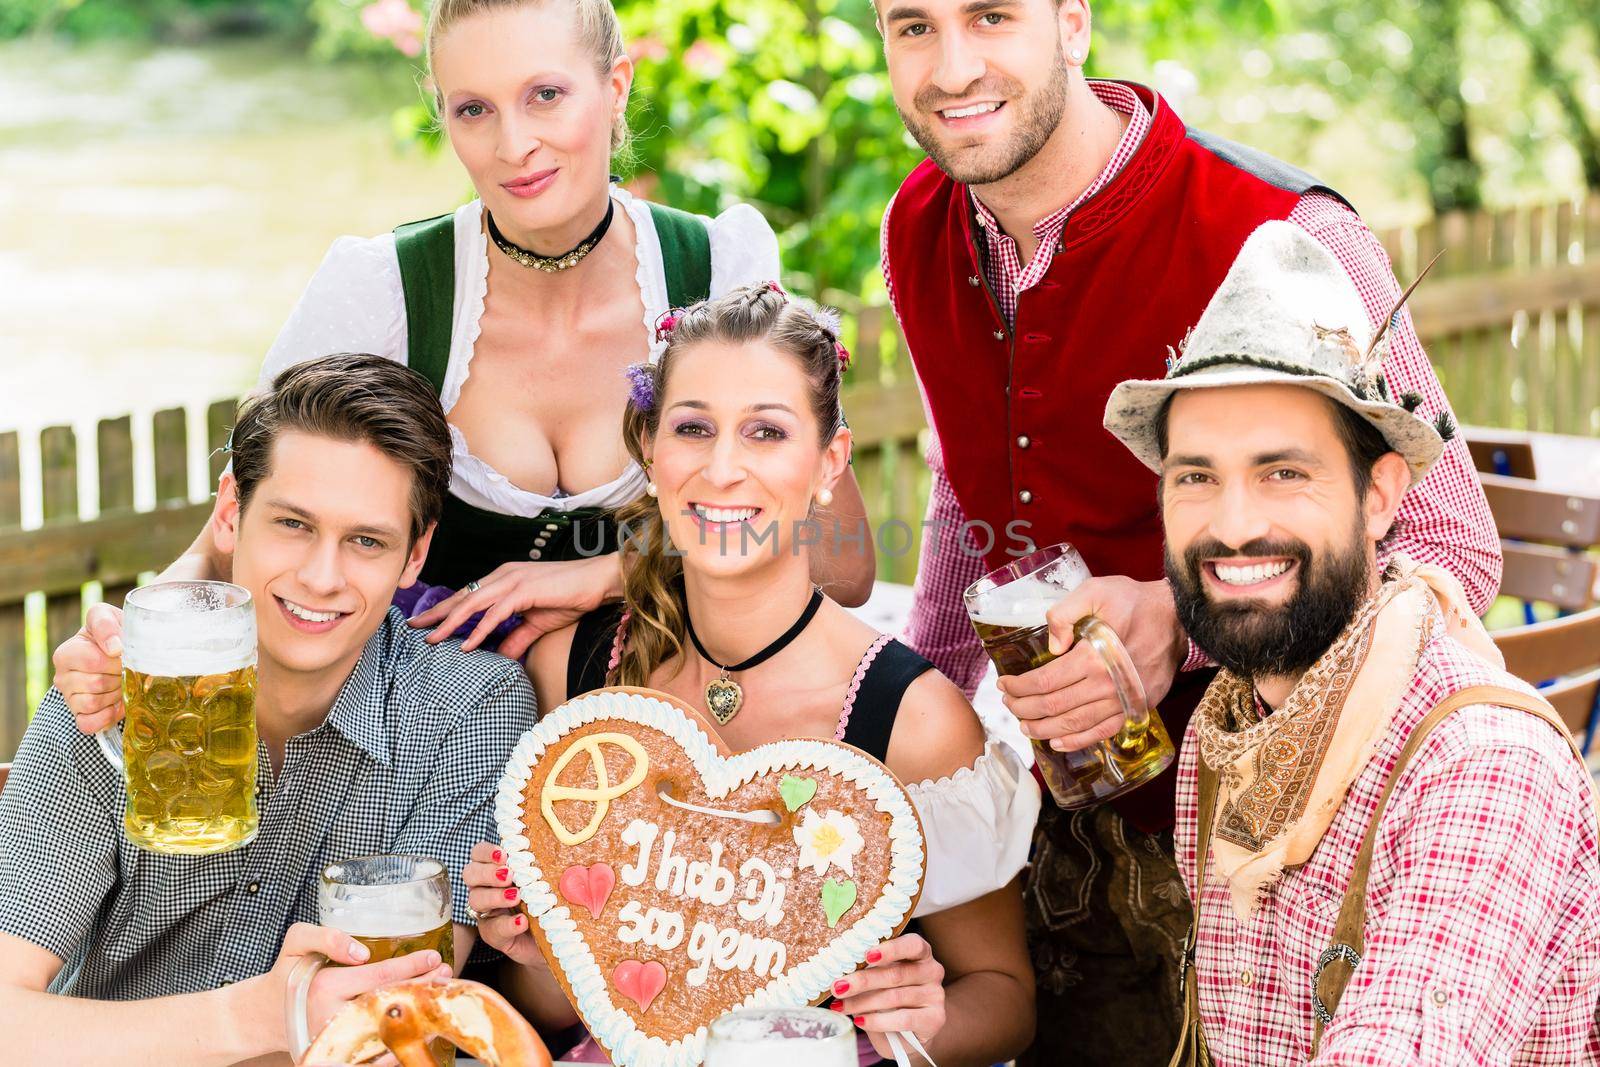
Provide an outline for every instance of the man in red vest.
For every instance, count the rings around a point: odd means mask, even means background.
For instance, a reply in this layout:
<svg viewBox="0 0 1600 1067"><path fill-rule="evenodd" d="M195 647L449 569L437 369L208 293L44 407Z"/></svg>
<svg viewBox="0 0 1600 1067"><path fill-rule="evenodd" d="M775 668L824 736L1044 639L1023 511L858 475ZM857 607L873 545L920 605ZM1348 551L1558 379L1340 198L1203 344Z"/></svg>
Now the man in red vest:
<svg viewBox="0 0 1600 1067"><path fill-rule="evenodd" d="M1260 153L1187 128L1159 95L1140 85L1086 79L1082 70L1091 39L1088 0L875 0L897 106L909 130L931 157L908 176L883 218L883 269L929 412L932 491L908 639L971 695L987 665L964 611L960 593L973 579L1019 555L1015 522L1037 546L1071 541L1097 576L1050 612L1056 639L1068 648L1073 620L1098 613L1122 636L1173 738L1179 738L1212 670L1181 632L1164 572L1156 482L1100 425L1108 395L1123 379L1160 377L1251 232L1268 219L1287 219L1328 249L1352 279L1374 324L1393 307L1399 291L1383 248L1346 202L1307 174ZM1027 888L1029 935L1039 987L1039 1037L1024 1064L1165 1064L1178 1038L1180 952L1191 914L1173 857L1172 771L1102 808L1070 812L1045 804ZM1464 446L1458 440L1404 500L1384 552L1445 566L1462 581L1474 610L1486 610L1498 586L1501 564L1496 532ZM1111 737L1121 720L1108 680L1089 649L1072 649L1051 664L1000 684L1026 735L1070 752ZM1407 315L1401 313L1384 369L1394 395L1416 392L1428 413L1449 408Z"/></svg>

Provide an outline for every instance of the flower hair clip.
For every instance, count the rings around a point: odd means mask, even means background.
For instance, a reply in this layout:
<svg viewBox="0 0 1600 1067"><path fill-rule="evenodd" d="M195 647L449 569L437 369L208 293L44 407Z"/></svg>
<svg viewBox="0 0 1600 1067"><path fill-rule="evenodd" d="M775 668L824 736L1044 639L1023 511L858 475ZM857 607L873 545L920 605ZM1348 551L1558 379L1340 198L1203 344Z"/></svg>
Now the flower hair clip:
<svg viewBox="0 0 1600 1067"><path fill-rule="evenodd" d="M667 311L657 320L655 331L655 340L659 342L667 340L680 321L684 310L675 308Z"/></svg>
<svg viewBox="0 0 1600 1067"><path fill-rule="evenodd" d="M833 341L836 356L838 360L841 374L848 369L850 362L850 353L839 338L842 330L842 321L838 311L827 307L817 307L812 313L815 322Z"/></svg>
<svg viewBox="0 0 1600 1067"><path fill-rule="evenodd" d="M629 402L639 412L650 412L655 406L656 375L654 367L647 363L639 363L627 366L624 372L631 384Z"/></svg>

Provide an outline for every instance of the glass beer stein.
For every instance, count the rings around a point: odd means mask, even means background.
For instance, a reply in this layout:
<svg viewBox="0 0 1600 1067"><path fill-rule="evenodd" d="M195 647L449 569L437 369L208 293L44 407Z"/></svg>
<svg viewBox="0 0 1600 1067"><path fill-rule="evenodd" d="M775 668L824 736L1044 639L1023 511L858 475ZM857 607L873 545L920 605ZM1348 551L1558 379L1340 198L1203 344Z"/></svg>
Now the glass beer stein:
<svg viewBox="0 0 1600 1067"><path fill-rule="evenodd" d="M1106 668L1124 715L1123 727L1115 737L1078 752L1060 753L1037 739L1033 743L1037 762L1053 798L1063 809L1095 806L1153 779L1173 761L1175 751L1157 712L1147 706L1142 683L1121 641L1105 622L1089 615L1073 627L1078 642L1087 642ZM1049 631L1046 616L1049 609L1090 576L1083 559L1069 544L1059 544L1042 549L985 575L966 590L963 599L980 641L1001 675L1019 675L1042 666L1056 658L1049 650Z"/></svg>
<svg viewBox="0 0 1600 1067"><path fill-rule="evenodd" d="M257 833L256 621L250 593L226 582L160 582L129 592L123 608L123 695L126 712L118 740L115 726L96 735L102 750L126 782L125 834L134 845L150 851L178 855L203 855L233 850L249 843Z"/></svg>
<svg viewBox="0 0 1600 1067"><path fill-rule="evenodd" d="M780 1009L775 1007L733 1010L715 1019L709 1026L703 1067L748 1067L754 1063L764 1067L855 1067L859 1062L854 1028L846 1016L817 1008Z"/></svg>
<svg viewBox="0 0 1600 1067"><path fill-rule="evenodd" d="M346 932L369 949L372 964L427 949L437 950L443 962L454 970L453 937L450 884L443 863L424 856L372 855L336 862L325 867L320 877L318 899L320 924ZM456 1047L442 1038L429 1044L438 1067L448 1067L455 1062ZM302 1052L312 1036L306 1033L304 1044L295 1051Z"/></svg>

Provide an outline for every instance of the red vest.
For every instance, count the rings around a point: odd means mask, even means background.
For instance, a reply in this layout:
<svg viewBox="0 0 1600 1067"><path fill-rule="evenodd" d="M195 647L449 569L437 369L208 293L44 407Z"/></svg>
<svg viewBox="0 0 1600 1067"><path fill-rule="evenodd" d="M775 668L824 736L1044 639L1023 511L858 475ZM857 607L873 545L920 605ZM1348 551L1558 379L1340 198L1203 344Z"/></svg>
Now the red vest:
<svg viewBox="0 0 1600 1067"><path fill-rule="evenodd" d="M1199 317L1248 235L1264 221L1287 218L1305 191L1324 188L1308 175L1250 149L1189 130L1154 91L1134 85L1154 115L1151 130L1121 173L1069 217L1050 268L1040 283L1021 293L1014 326L1008 326L985 283L969 190L926 161L908 176L894 199L887 232L887 258L900 322L938 434L952 487L968 520L987 523L997 534L987 560L992 568L1013 560L1017 542L1005 536L1008 523L1026 521L1025 535L1039 547L1067 540L1079 549L1093 574L1152 580L1162 577L1162 534L1154 476L1102 427L1109 394L1123 379L1163 377L1169 347L1176 348ZM1126 817L1144 830L1169 827L1173 821L1171 771L1117 804ZM1160 711L1176 743L1211 672L1182 677Z"/></svg>

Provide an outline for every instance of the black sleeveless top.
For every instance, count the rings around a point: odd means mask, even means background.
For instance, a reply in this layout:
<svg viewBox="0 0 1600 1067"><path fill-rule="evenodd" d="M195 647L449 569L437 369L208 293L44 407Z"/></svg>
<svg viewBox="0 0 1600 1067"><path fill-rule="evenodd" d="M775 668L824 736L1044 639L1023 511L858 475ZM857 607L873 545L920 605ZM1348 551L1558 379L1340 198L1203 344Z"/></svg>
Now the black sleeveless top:
<svg viewBox="0 0 1600 1067"><path fill-rule="evenodd" d="M934 665L895 639L887 639L868 665L855 692L842 740L885 763L892 731L903 696L911 684ZM576 625L567 671L567 694L569 698L604 687L623 607L614 602L583 615Z"/></svg>
<svg viewBox="0 0 1600 1067"><path fill-rule="evenodd" d="M617 529L611 512L600 508L546 509L534 518L508 515L477 508L449 492L419 581L456 590L507 562L569 560L607 554L617 549ZM408 330L407 365L423 374L441 394L449 359L455 310L454 213L397 227L395 232ZM711 278L710 237L704 222L690 214L650 202L649 206L661 247L670 307L683 307L708 298Z"/></svg>

